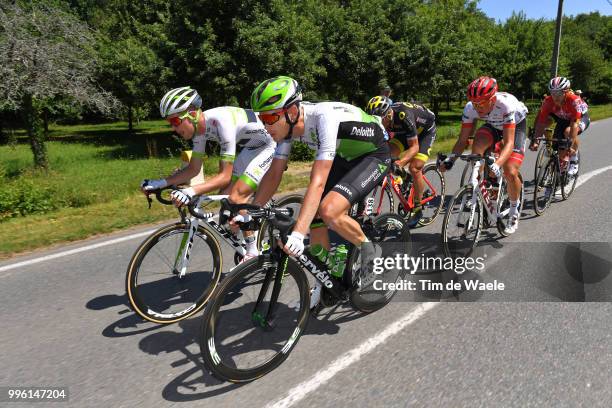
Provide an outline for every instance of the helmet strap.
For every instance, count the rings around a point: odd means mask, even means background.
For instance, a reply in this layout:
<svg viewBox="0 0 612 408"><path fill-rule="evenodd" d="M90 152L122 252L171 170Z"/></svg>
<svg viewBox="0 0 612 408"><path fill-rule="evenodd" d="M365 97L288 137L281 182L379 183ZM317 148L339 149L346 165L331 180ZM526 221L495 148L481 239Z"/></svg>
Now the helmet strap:
<svg viewBox="0 0 612 408"><path fill-rule="evenodd" d="M300 116L301 112L299 100L294 103L297 108L298 112L295 121L291 121L287 111L284 112L285 116L285 118L290 127L287 135L284 140L289 140L291 139L293 135L292 134L294 126L298 123Z"/></svg>

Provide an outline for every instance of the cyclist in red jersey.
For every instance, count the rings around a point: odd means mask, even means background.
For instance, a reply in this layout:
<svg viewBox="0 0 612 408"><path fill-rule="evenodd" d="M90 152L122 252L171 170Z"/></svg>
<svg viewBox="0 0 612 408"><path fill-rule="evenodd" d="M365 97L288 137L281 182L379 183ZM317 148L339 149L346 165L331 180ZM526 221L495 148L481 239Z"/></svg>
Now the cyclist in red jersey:
<svg viewBox="0 0 612 408"><path fill-rule="evenodd" d="M549 83L550 96L545 97L538 115L534 137L529 148L534 151L538 148L537 138L543 135L546 126L550 124L553 119L556 123L553 138L565 138L571 140L571 145L568 152L563 149L560 149L560 154L562 158L568 153L570 156L570 164L568 170L568 174L573 176L578 172L577 157L577 152L579 148L579 140L578 135L585 131L588 127L590 123L587 104L577 95L570 88L570 81L564 77L554 77Z"/></svg>

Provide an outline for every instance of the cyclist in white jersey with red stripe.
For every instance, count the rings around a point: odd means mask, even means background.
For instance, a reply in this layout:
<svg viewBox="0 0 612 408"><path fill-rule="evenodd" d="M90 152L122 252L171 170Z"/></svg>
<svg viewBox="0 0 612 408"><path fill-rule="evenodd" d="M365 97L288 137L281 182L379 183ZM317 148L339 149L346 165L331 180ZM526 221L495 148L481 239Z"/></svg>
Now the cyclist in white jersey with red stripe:
<svg viewBox="0 0 612 408"><path fill-rule="evenodd" d="M528 110L524 104L511 94L503 92L498 92L497 80L487 77L480 77L470 84L467 91L468 101L463 111L461 132L451 154L440 166L441 171L450 170L455 160L455 156L461 154L468 144L468 137L474 133L476 120L482 120L486 122L476 131L471 153L478 154L484 154L489 149L494 149L497 143L501 141L501 150L497 159L491 167L497 178L501 176L501 167L507 183L510 206L509 221L505 230L506 234L512 234L517 230L519 217L520 195L522 185L519 175L520 167L524 157L527 128L527 116Z"/></svg>
<svg viewBox="0 0 612 408"><path fill-rule="evenodd" d="M201 110L202 101L196 90L186 87L170 90L162 99L160 106L161 116L166 118L173 130L186 140L191 140L193 144L193 152L188 166L183 170L164 179L142 181L141 189L144 193L171 185L177 185L186 183L198 174L202 166L207 141L219 142L220 148L219 173L202 183L171 192L171 197L177 206L187 205L194 196L220 190L222 194L229 194L229 201L233 203L246 203L251 195L256 191L261 180L271 164L276 144L252 110L228 106L214 108L205 111ZM247 248L246 260L258 255L256 244L256 234L251 231L244 231ZM241 150L236 157L239 146Z"/></svg>

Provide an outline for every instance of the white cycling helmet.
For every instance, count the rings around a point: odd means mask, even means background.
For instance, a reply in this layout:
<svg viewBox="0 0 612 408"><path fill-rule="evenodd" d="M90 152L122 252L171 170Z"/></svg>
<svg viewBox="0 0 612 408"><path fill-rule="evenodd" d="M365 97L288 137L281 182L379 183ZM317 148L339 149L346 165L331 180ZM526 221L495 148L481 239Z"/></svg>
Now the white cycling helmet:
<svg viewBox="0 0 612 408"><path fill-rule="evenodd" d="M551 92L560 91L566 91L570 89L570 82L567 78L563 77L556 77L552 79L551 79L549 83L548 87Z"/></svg>
<svg viewBox="0 0 612 408"><path fill-rule="evenodd" d="M191 107L200 108L202 104L202 99L196 90L187 86L185 87L175 88L165 94L160 103L160 113L163 119L173 114L187 111Z"/></svg>

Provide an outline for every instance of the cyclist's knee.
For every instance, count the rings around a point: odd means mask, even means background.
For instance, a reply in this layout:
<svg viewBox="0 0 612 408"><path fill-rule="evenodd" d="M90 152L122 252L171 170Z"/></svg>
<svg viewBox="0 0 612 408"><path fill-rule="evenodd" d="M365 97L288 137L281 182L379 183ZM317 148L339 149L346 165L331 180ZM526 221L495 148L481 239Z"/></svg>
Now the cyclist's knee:
<svg viewBox="0 0 612 408"><path fill-rule="evenodd" d="M415 177L421 174L421 172L423 168L424 163L420 160L412 160L409 165L409 170L412 176Z"/></svg>
<svg viewBox="0 0 612 408"><path fill-rule="evenodd" d="M345 206L346 207L342 201L346 201L346 199L337 193L335 193L338 197L334 197L334 196L334 192L330 192L320 204L318 212L321 218L327 226L333 229L337 222L339 217L341 217L346 210Z"/></svg>
<svg viewBox="0 0 612 408"><path fill-rule="evenodd" d="M237 180L233 187L232 187L231 191L229 195L229 201L233 203L246 203L253 192L252 188L241 180Z"/></svg>
<svg viewBox="0 0 612 408"><path fill-rule="evenodd" d="M570 127L566 127L563 132L563 134L565 138L569 138L570 136Z"/></svg>

